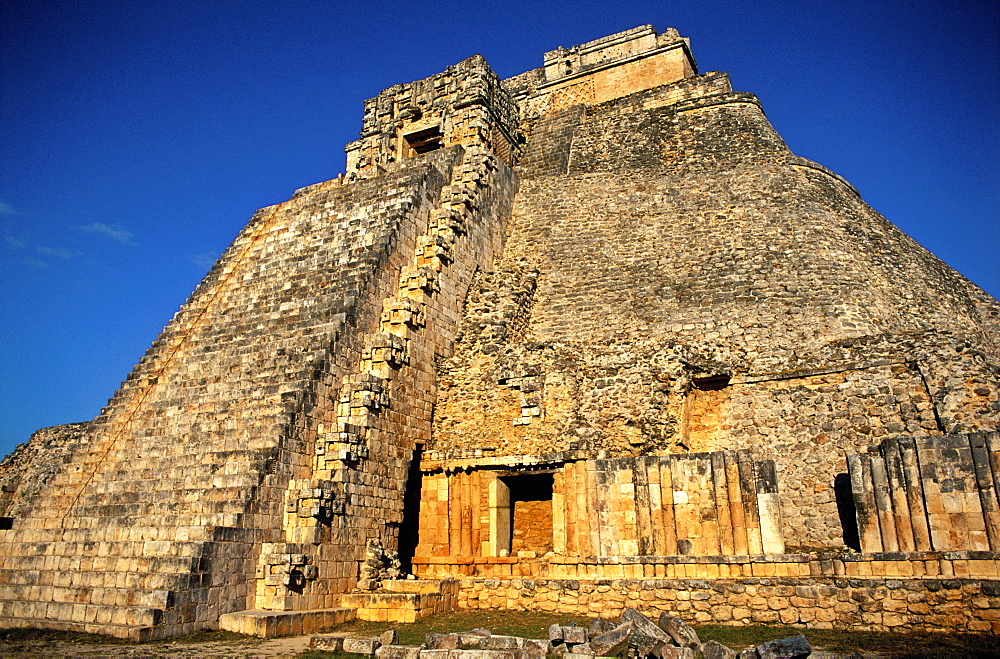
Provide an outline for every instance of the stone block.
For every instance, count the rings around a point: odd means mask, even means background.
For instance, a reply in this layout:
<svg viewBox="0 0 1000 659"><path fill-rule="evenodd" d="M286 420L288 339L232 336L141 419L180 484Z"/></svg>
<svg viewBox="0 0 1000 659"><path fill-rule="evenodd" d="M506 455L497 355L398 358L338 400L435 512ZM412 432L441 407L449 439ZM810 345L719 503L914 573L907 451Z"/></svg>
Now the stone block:
<svg viewBox="0 0 1000 659"><path fill-rule="evenodd" d="M363 654L361 655L373 656L378 648L382 645L379 637L360 637L348 636L343 639L342 646L342 651L346 653Z"/></svg>
<svg viewBox="0 0 1000 659"><path fill-rule="evenodd" d="M378 659L419 659L424 646L402 645L397 645L390 644L381 646L375 650L375 657Z"/></svg>
<svg viewBox="0 0 1000 659"><path fill-rule="evenodd" d="M344 637L342 634L323 634L321 635L315 635L310 638L309 647L312 650L328 652L342 652Z"/></svg>
<svg viewBox="0 0 1000 659"><path fill-rule="evenodd" d="M633 627L630 622L626 622L611 630L599 635L591 640L589 646L596 656L618 656L628 649L632 636Z"/></svg>
<svg viewBox="0 0 1000 659"><path fill-rule="evenodd" d="M714 640L711 640L704 643L701 648L703 659L733 659L738 655L735 651L724 645Z"/></svg>
<svg viewBox="0 0 1000 659"><path fill-rule="evenodd" d="M805 636L800 634L789 638L773 640L760 645L755 648L758 659L796 659L808 657L812 651L812 647L806 639Z"/></svg>
<svg viewBox="0 0 1000 659"><path fill-rule="evenodd" d="M497 635L491 635L491 636L480 639L478 645L479 649L488 650L498 650L517 649L523 647L525 639L517 637Z"/></svg>
<svg viewBox="0 0 1000 659"><path fill-rule="evenodd" d="M463 646L459 635L455 633L430 633L425 636L425 644L427 649L432 650L452 650L461 649Z"/></svg>
<svg viewBox="0 0 1000 659"><path fill-rule="evenodd" d="M561 626L561 637L564 642L571 644L580 644L588 642L588 630L582 627L576 626Z"/></svg>
<svg viewBox="0 0 1000 659"><path fill-rule="evenodd" d="M695 631L681 619L665 612L660 614L657 624L660 629L668 635L672 643L680 647L686 647L698 650L701 645L700 639ZM736 614L734 609L733 615L735 618Z"/></svg>

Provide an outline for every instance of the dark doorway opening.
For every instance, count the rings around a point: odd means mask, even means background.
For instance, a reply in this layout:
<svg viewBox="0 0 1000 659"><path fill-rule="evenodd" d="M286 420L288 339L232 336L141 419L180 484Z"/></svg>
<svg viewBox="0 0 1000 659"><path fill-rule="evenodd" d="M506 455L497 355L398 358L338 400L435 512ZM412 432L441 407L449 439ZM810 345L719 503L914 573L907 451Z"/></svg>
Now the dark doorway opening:
<svg viewBox="0 0 1000 659"><path fill-rule="evenodd" d="M407 574L412 573L412 562L419 540L419 520L421 496L421 476L420 465L423 448L423 444L417 444L412 453L404 493L402 522L399 528L398 553L402 571Z"/></svg>
<svg viewBox="0 0 1000 659"><path fill-rule="evenodd" d="M518 475L502 477L503 483L509 488L510 496L511 532L510 553L515 556L518 551L533 552L540 557L553 549L553 521L552 506L554 477L552 473Z"/></svg>
<svg viewBox="0 0 1000 659"><path fill-rule="evenodd" d="M857 551L861 550L856 514L856 509L849 475L845 472L835 475L834 491L839 517L843 533L843 544Z"/></svg>

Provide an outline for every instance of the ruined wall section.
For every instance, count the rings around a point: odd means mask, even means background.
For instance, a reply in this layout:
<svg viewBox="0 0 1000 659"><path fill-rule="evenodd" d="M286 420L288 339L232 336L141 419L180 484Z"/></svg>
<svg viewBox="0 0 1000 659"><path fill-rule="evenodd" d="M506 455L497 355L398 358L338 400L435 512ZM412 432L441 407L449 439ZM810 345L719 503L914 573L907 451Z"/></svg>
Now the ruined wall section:
<svg viewBox="0 0 1000 659"><path fill-rule="evenodd" d="M998 504L996 483L1000 482L1000 443L997 432L988 432L928 437L902 437L885 440L864 454L849 456L851 487L856 509L861 550L867 552L959 551L996 552L1000 549L1000 508Z"/></svg>
<svg viewBox="0 0 1000 659"><path fill-rule="evenodd" d="M371 177L385 171L405 159L445 146L457 145L485 147L509 166L517 161L523 141L519 126L519 107L481 55L475 55L431 77L390 87L365 103L361 139L346 145L348 176Z"/></svg>
<svg viewBox="0 0 1000 659"><path fill-rule="evenodd" d="M43 428L33 433L28 442L18 445L13 452L0 461L0 518L11 518L2 524L12 524L13 518L23 515L23 507L26 501L36 497L49 481L71 458L80 445L88 441L91 423L83 422Z"/></svg>
<svg viewBox="0 0 1000 659"><path fill-rule="evenodd" d="M995 308L968 283L868 207L851 186L831 172L791 154L752 95L728 90L725 76L710 74L591 106L534 119L523 163L529 178L522 183L509 238L496 272L537 272L522 339L486 341L468 325L454 359L442 365L448 390L442 394L432 448L442 453L487 449L515 456L569 450L608 451L609 455L741 449L778 461L786 542L800 547L839 546L844 541L836 488L846 475L846 457L899 432L935 434L994 428L1000 403L996 358L982 310ZM486 313L477 308L466 319L473 324ZM498 301L510 299L497 288Z"/></svg>
<svg viewBox="0 0 1000 659"><path fill-rule="evenodd" d="M260 210L155 343L95 422L91 437L38 496L25 499L11 530L0 531L0 618L6 624L43 625L141 637L174 634L216 624L219 614L245 606L261 542L279 540L288 478L307 476L313 467L314 437L306 432L327 402L315 385L329 375L338 378L356 364L362 349L358 328L377 326L386 292L398 285L398 272L408 258L458 154L453 148L417 159L378 179L342 185L337 180L306 189L288 202Z"/></svg>
<svg viewBox="0 0 1000 659"><path fill-rule="evenodd" d="M514 558L591 557L622 557L631 562L649 556L699 556L784 554L773 461L755 462L747 452L729 452L609 459L578 460L579 455L520 456L527 470L507 471L502 456L493 457L486 452L441 461L433 452L420 464L424 474L421 511L423 529L413 565L438 574L445 564L464 575L505 576ZM549 474L551 489L543 494L524 483ZM517 546L530 537L534 549ZM527 497L537 506L521 507Z"/></svg>

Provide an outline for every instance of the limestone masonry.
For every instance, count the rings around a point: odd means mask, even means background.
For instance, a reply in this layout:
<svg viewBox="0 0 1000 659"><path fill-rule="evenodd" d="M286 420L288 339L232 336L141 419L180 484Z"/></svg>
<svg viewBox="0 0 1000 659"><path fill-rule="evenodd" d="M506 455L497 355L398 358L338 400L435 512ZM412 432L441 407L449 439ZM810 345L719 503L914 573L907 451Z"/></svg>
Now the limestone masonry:
<svg viewBox="0 0 1000 659"><path fill-rule="evenodd" d="M611 616L631 606L653 617L663 610L691 622L779 622L803 627L1000 632L1000 304L875 213L841 176L790 152L751 93L733 91L725 73L699 73L686 38L646 26L546 54L541 68L501 81L478 54L430 78L389 88L365 103L360 140L347 145L347 173L257 212L94 421L40 430L0 465L0 625L70 629L147 639L218 627L262 635L309 631L352 618L404 621L453 607L530 609Z"/></svg>

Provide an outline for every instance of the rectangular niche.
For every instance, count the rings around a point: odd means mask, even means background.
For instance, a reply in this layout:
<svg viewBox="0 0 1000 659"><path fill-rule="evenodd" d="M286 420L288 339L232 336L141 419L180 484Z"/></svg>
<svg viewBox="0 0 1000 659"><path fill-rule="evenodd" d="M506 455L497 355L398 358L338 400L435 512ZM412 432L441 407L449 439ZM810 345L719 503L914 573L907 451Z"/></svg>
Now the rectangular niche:
<svg viewBox="0 0 1000 659"><path fill-rule="evenodd" d="M404 134L403 137L405 143L406 157L410 157L443 148L443 136L440 125L431 127Z"/></svg>

